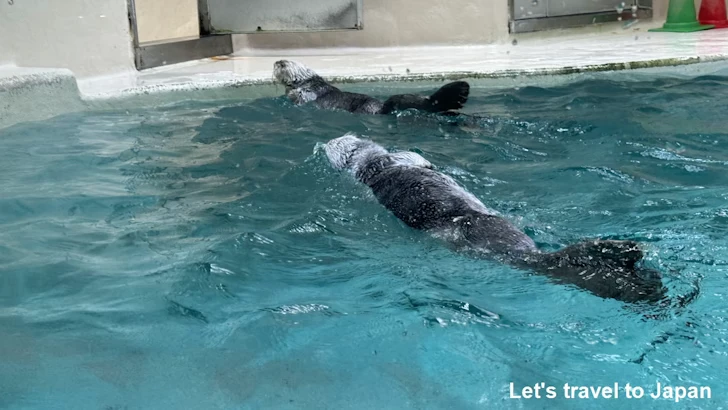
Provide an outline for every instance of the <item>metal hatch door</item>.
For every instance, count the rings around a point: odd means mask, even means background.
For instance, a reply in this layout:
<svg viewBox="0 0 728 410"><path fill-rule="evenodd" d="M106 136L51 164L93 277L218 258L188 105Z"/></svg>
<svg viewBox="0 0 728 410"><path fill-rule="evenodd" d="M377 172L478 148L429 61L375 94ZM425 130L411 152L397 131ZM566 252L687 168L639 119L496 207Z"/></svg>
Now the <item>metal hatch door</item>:
<svg viewBox="0 0 728 410"><path fill-rule="evenodd" d="M605 12L609 11L614 13L619 8L628 8L632 5L632 1L618 0L548 0L548 9L547 14L549 17L554 16L562 16L582 14Z"/></svg>
<svg viewBox="0 0 728 410"><path fill-rule="evenodd" d="M362 13L362 0L199 0L199 5L202 25L204 30L210 34L225 34L267 32L295 32L341 30L352 30L361 29Z"/></svg>
<svg viewBox="0 0 728 410"><path fill-rule="evenodd" d="M592 24L604 23L612 21L624 21L631 20L633 23L641 19L652 17L652 6L653 0L509 0L511 5L511 15L509 26L511 33L518 33L586 26Z"/></svg>

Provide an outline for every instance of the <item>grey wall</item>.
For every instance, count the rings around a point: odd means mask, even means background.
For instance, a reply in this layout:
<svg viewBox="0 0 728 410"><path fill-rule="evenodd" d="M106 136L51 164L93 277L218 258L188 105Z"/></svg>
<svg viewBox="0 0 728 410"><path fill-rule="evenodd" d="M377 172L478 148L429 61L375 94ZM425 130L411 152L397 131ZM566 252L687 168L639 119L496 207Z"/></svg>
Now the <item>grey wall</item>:
<svg viewBox="0 0 728 410"><path fill-rule="evenodd" d="M364 0L363 31L308 33L273 33L238 35L233 36L235 51L242 51L249 49L277 49L343 47L383 47L398 46L484 44L508 39L508 0Z"/></svg>
<svg viewBox="0 0 728 410"><path fill-rule="evenodd" d="M77 77L112 74L128 71L133 68L133 53L129 31L126 0L41 0L23 1L15 0L12 5L7 1L0 1L0 50L3 56L0 60L12 61L19 66L66 68L71 69Z"/></svg>

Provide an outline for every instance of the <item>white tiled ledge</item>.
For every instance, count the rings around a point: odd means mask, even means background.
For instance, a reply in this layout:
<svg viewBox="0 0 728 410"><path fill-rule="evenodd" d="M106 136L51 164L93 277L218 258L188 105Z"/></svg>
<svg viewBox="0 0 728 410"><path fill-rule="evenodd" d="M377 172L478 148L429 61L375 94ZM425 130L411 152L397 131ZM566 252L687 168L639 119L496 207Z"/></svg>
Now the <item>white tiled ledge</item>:
<svg viewBox="0 0 728 410"><path fill-rule="evenodd" d="M12 125L19 122L40 120L71 111L76 111L84 109L85 105L81 99L76 80L71 71L65 69L23 68L8 65L0 66L0 128Z"/></svg>
<svg viewBox="0 0 728 410"><path fill-rule="evenodd" d="M622 29L618 26L610 31L597 33L527 35L513 43L478 46L389 48L381 49L271 50L197 61L143 71L130 80L104 82L103 78L78 81L85 98L101 99L134 94L272 83L272 63L281 58L294 59L308 65L324 77L338 82L357 81L393 81L452 78L491 78L558 74L686 65L701 62L728 60L728 30L714 30L692 33L654 33L646 31L647 27Z"/></svg>

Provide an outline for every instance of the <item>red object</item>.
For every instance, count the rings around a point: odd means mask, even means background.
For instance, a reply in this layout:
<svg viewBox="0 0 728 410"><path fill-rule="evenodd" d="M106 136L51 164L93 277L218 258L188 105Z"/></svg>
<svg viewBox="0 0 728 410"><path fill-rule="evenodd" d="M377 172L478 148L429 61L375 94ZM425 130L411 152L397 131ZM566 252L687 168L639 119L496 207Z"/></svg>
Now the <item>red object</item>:
<svg viewBox="0 0 728 410"><path fill-rule="evenodd" d="M702 0L701 3L698 19L701 24L708 24L713 25L717 28L728 28L728 21L726 7L726 0Z"/></svg>

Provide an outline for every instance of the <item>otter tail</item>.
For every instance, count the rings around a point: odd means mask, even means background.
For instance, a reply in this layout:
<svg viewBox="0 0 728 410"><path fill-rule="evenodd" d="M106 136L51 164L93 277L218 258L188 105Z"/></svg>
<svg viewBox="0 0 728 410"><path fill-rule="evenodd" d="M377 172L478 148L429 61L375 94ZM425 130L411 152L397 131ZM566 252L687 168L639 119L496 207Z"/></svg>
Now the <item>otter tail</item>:
<svg viewBox="0 0 728 410"><path fill-rule="evenodd" d="M554 266L581 266L606 265L628 269L634 269L637 262L643 258L643 253L636 242L632 241L602 240L593 240L591 241L583 241L569 246L556 252L544 254L542 262Z"/></svg>
<svg viewBox="0 0 728 410"><path fill-rule="evenodd" d="M467 102L470 87L468 83L464 81L457 81L446 84L428 97L423 97L418 95L410 94L395 95L386 100L381 111L382 114L389 114L393 112L409 109L414 109L434 113L440 113L460 109Z"/></svg>
<svg viewBox="0 0 728 410"><path fill-rule="evenodd" d="M574 285L587 290L602 298L611 298L631 303L642 302L656 303L665 297L667 290L663 285L660 273L651 269L638 267L638 263L643 259L643 252L635 241L593 240L578 243L552 253L532 255L527 262L529 267L562 283Z"/></svg>
<svg viewBox="0 0 728 410"><path fill-rule="evenodd" d="M432 112L443 112L451 110L456 110L462 108L467 101L469 94L470 87L468 83L464 81L455 81L457 82L452 82L442 87L428 98L432 105Z"/></svg>

